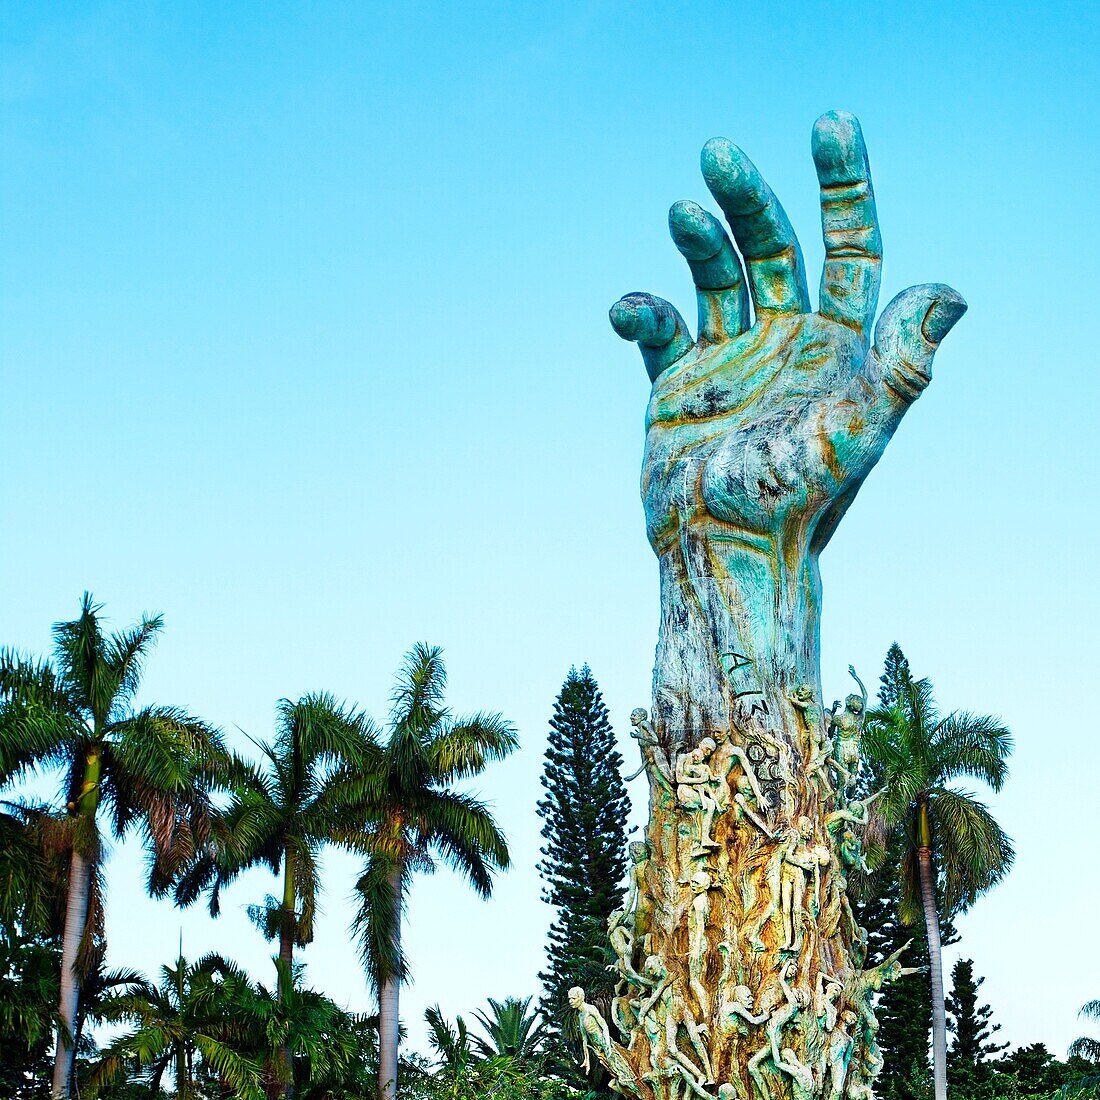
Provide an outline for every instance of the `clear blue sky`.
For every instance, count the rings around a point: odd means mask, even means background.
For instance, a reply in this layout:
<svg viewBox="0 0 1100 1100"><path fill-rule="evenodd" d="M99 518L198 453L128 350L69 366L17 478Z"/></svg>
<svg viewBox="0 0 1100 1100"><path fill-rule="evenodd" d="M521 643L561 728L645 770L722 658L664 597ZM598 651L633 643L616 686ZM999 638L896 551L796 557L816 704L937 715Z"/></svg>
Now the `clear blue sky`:
<svg viewBox="0 0 1100 1100"><path fill-rule="evenodd" d="M538 900L536 799L548 712L570 664L590 662L621 732L631 707L646 705L657 622L656 579L636 492L647 384L635 352L611 333L605 310L623 291L648 289L693 310L689 276L664 227L671 201L706 197L697 152L715 134L744 145L786 205L814 272L822 257L809 127L829 107L857 112L869 143L886 251L883 301L911 282L949 281L972 305L938 357L935 382L911 413L823 559L825 694L842 693L850 660L871 683L895 637L947 706L999 712L1018 736L1012 781L994 809L1018 843L1017 869L959 925L1007 1039L1066 1047L1082 1001L1099 996L1095 806L1100 753L1096 714L1097 539L1098 11L1094 4L692 3L686 4L7 3L0 14L3 150L0 641L44 651L51 621L70 616L89 587L122 625L145 609L164 611L168 629L147 674L147 695L264 737L278 697L327 688L384 715L393 669L418 638L445 646L458 709L498 708L520 726L524 750L480 783L511 838L516 866L485 905L444 872L414 888L407 940L417 978L403 1000L415 1043L426 1004L466 1013L489 997L534 992L548 913ZM268 955L242 911L274 885L259 873L230 891L220 923L141 898L139 856L126 846L110 862L111 959L152 969L175 953L181 925L189 954L217 947L270 978ZM331 856L316 944L304 952L312 981L355 1009L369 1004L347 931L353 862Z"/></svg>

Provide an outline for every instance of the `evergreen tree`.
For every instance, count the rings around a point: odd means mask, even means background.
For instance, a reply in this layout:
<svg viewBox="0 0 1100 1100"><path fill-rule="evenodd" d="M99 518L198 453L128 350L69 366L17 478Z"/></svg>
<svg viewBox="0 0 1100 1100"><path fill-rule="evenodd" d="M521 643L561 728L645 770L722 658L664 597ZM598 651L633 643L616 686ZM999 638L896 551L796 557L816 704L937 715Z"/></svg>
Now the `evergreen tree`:
<svg viewBox="0 0 1100 1100"><path fill-rule="evenodd" d="M1073 1073L1068 1065L1057 1060L1041 1041L1017 1048L989 1066L994 1071L992 1094L999 1097L1051 1096L1072 1079Z"/></svg>
<svg viewBox="0 0 1100 1100"><path fill-rule="evenodd" d="M954 1100L967 1100L984 1095L994 1073L988 1059L1006 1049L1008 1044L996 1044L991 1040L1001 1025L991 1023L992 1010L989 1005L978 1005L978 991L985 978L974 976L972 959L959 959L952 969L952 989L946 1000L946 1008L953 1037L948 1059L948 1083Z"/></svg>
<svg viewBox="0 0 1100 1100"><path fill-rule="evenodd" d="M581 670L571 669L555 702L542 780L545 794L538 804L544 842L539 870L546 884L542 899L557 910L549 932L547 966L539 976L545 990L540 1005L564 1075L582 1084L569 1044L567 993L571 986L583 986L589 1002L606 1009L614 992L614 979L606 968L612 960L605 940L608 916L621 905L626 867L625 830L630 804L620 772L622 761L601 693L587 664Z"/></svg>
<svg viewBox="0 0 1100 1100"><path fill-rule="evenodd" d="M880 1027L877 1037L884 1063L882 1072L876 1083L876 1093L892 1100L920 1100L930 1079L929 1048L931 1025L931 996L926 976L920 973L905 976L887 986L880 999L876 1011ZM913 942L906 953L905 964L910 967L927 966L927 948L923 928L903 926L898 916L900 893L897 872L899 859L896 847L892 845L880 875L878 892L858 907L856 917L869 933L868 967L877 965L912 938Z"/></svg>
<svg viewBox="0 0 1100 1100"><path fill-rule="evenodd" d="M897 705L904 697L904 685L912 680L909 663L898 643L894 641L888 649L884 664L884 672L880 678L879 701L881 707L888 708Z"/></svg>

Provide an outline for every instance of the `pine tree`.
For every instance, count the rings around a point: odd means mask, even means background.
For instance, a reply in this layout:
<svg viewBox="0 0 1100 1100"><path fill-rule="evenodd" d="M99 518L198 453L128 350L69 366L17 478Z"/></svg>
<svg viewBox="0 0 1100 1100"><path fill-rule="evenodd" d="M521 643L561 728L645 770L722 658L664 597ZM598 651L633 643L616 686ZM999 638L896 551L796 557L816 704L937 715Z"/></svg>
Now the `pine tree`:
<svg viewBox="0 0 1100 1100"><path fill-rule="evenodd" d="M884 672L880 678L880 687L878 695L880 706L887 708L896 705L903 696L902 687L912 679L909 663L899 645L895 640L888 649L884 664Z"/></svg>
<svg viewBox="0 0 1100 1100"><path fill-rule="evenodd" d="M544 842L539 870L546 884L542 898L557 910L549 932L547 967L539 976L545 990L540 1006L548 1025L552 1046L558 1048L561 1072L582 1084L570 1049L567 992L572 985L584 987L588 1001L607 1009L613 993L614 979L607 969L612 960L606 941L607 918L622 904L626 859L626 825L630 804L620 772L622 761L601 693L587 664L579 671L571 669L555 702L542 780L545 794L538 804Z"/></svg>
<svg viewBox="0 0 1100 1100"><path fill-rule="evenodd" d="M1074 1073L1070 1066L1057 1060L1041 1041L1016 1048L1016 1050L989 1065L993 1073L991 1090L994 1096L1047 1097L1053 1096L1064 1085L1072 1080Z"/></svg>
<svg viewBox="0 0 1100 1100"><path fill-rule="evenodd" d="M876 1093L891 1100L918 1100L925 1095L930 1077L929 1049L931 1025L931 995L926 975L920 973L904 976L885 988L876 1009L879 1023L878 1041L884 1062L882 1073L876 1083ZM878 893L857 907L856 918L869 932L868 966L876 965L910 940L914 941L905 954L905 966L916 967L927 964L927 950L923 926L906 927L898 919L899 893L897 877L897 853L890 850L878 884Z"/></svg>
<svg viewBox="0 0 1100 1100"><path fill-rule="evenodd" d="M959 959L952 969L952 989L945 1002L951 1031L953 1036L948 1058L948 1080L953 1100L969 1100L986 1095L984 1088L992 1078L992 1069L988 1059L1006 1049L1008 1044L997 1044L991 1041L1001 1025L991 1023L992 1009L987 1005L978 1006L978 991L984 980L983 976L975 978L972 959Z"/></svg>

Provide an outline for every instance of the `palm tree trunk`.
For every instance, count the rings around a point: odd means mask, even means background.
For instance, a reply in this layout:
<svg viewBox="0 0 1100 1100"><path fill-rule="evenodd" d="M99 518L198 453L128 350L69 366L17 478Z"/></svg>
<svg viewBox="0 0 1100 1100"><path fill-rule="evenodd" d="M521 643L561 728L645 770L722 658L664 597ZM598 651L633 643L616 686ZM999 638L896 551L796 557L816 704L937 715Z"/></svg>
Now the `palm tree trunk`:
<svg viewBox="0 0 1100 1100"><path fill-rule="evenodd" d="M187 1100L191 1097L190 1078L188 1071L186 1049L183 1041L176 1044L176 1092L177 1100Z"/></svg>
<svg viewBox="0 0 1100 1100"><path fill-rule="evenodd" d="M77 957L87 922L92 864L91 860L74 849L71 856L64 928L63 932L60 983L59 1016L62 1025L58 1030L51 1095L56 1100L68 1100L74 1053L69 1037L76 1037L77 1010L80 988L80 977L76 969Z"/></svg>
<svg viewBox="0 0 1100 1100"><path fill-rule="evenodd" d="M400 981L395 974L386 980L379 991L379 1100L396 1100L397 1088L399 1031L399 999ZM402 869L399 865L390 876L390 882L394 895L394 911L393 915L396 958L400 960L401 944L401 912Z"/></svg>
<svg viewBox="0 0 1100 1100"><path fill-rule="evenodd" d="M939 920L931 845L931 829L926 803L920 804L918 863L922 901L927 933L930 969L932 1016L934 1090L935 1100L946 1100L947 1094L946 1059L947 1053L945 1005Z"/></svg>
<svg viewBox="0 0 1100 1100"><path fill-rule="evenodd" d="M81 943L87 926L93 859L79 849L87 840L79 828L75 831L68 883L65 920L62 939L59 1009L60 1026L58 1030L51 1093L54 1100L67 1100L70 1094L80 988L80 976L77 970L77 960ZM85 817L90 829L94 833L102 768L99 747L94 743L87 752L81 789L71 809L74 817Z"/></svg>
<svg viewBox="0 0 1100 1100"><path fill-rule="evenodd" d="M294 878L295 868L295 857L293 852L288 849L284 851L284 890L279 928L279 957L282 965L278 977L279 1004L283 1004L293 982L293 954L296 926L296 902ZM283 1093L285 1100L292 1100L294 1093L294 1084L292 1076L292 1063L289 1045L283 1045L278 1052L285 1082Z"/></svg>

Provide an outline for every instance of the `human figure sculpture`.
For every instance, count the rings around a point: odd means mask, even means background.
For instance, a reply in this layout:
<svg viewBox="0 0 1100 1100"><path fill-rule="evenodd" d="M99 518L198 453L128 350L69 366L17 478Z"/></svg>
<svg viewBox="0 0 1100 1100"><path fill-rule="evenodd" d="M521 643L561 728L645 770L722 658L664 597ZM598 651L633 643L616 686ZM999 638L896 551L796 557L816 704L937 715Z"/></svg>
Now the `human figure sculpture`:
<svg viewBox="0 0 1100 1100"><path fill-rule="evenodd" d="M711 835L711 826L720 806L713 793L714 777L708 764L709 759L716 747L716 742L711 738L704 738L697 747L678 756L675 769L677 801L681 808L698 816L700 820L698 832L698 855L705 855L707 851L716 849L720 846L714 842Z"/></svg>
<svg viewBox="0 0 1100 1100"><path fill-rule="evenodd" d="M792 1095L795 1100L811 1100L815 1091L815 1081L813 1071L799 1059L796 1052L791 1047L786 1047L781 1050L779 1060L775 1062L776 1068L790 1077L792 1082Z"/></svg>
<svg viewBox="0 0 1100 1100"><path fill-rule="evenodd" d="M865 826L869 821L869 809L872 803L884 794L886 788L883 788L863 800L853 799L843 806L825 815L825 824L828 831L835 834L844 822Z"/></svg>
<svg viewBox="0 0 1100 1100"><path fill-rule="evenodd" d="M770 1012L765 1028L767 1042L754 1053L748 1062L748 1073L764 1100L771 1100L771 1092L761 1068L763 1062L769 1059L778 1067L781 1057L780 1046L784 1029L791 1025L809 1004L809 994L803 988L792 988L786 980L794 974L795 964L793 960L780 972L779 981L784 1001Z"/></svg>
<svg viewBox="0 0 1100 1100"><path fill-rule="evenodd" d="M901 965L900 958L913 941L908 941L874 968L857 972L849 978L846 987L846 999L856 1014L859 1025L859 1033L856 1037L861 1046L862 1065L872 1080L883 1063L877 1045L877 1034L879 1027L874 1011L873 998L888 984L903 976L920 972L922 968L908 968Z"/></svg>
<svg viewBox="0 0 1100 1100"><path fill-rule="evenodd" d="M607 969L617 970L622 978L638 986L646 984L633 967L633 958L636 939L634 929L629 920L629 914L623 909L617 909L610 915L607 922L610 942L616 957L616 963Z"/></svg>
<svg viewBox="0 0 1100 1100"><path fill-rule="evenodd" d="M811 872L814 877L813 891L815 911L820 905L820 868L829 863L828 850L808 844L813 836L813 823L808 817L800 817L797 827L781 850L782 856L780 906L783 935L782 948L796 953L801 950L805 912L806 874Z"/></svg>
<svg viewBox="0 0 1100 1100"><path fill-rule="evenodd" d="M595 1008L586 1002L584 990L580 987L572 987L567 994L569 1005L576 1013L582 1048L581 1066L585 1073L590 1072L590 1047L594 1049L611 1075L618 1090L637 1095L639 1091L634 1072L623 1049L611 1039L607 1023Z"/></svg>
<svg viewBox="0 0 1100 1100"><path fill-rule="evenodd" d="M860 688L860 695L850 694L847 698L843 710L839 710L839 703L835 703L832 711L830 724L833 735L833 746L832 763L842 778L846 796L854 789L862 768L861 745L863 729L866 714L867 692L853 666L849 666L849 672Z"/></svg>
<svg viewBox="0 0 1100 1100"><path fill-rule="evenodd" d="M749 820L768 839L774 839L774 834L765 821L759 816L754 808L760 805L760 801L753 790L747 776L743 774L737 782L737 789L733 797L735 808L733 814L733 821Z"/></svg>
<svg viewBox="0 0 1100 1100"><path fill-rule="evenodd" d="M768 1019L768 1013L755 1014L752 989L745 985L736 985L729 996L720 1003L716 1024L718 1040L729 1045L734 1062L738 1059L741 1040L749 1034L750 1026L757 1026L765 1023Z"/></svg>
<svg viewBox="0 0 1100 1100"><path fill-rule="evenodd" d="M836 1027L829 1032L828 1045L825 1055L828 1078L828 1089L827 1100L839 1100L844 1094L845 1083L854 1045L854 1027L858 1019L856 1013L850 1009L845 1009L840 1015L840 1020Z"/></svg>
<svg viewBox="0 0 1100 1100"><path fill-rule="evenodd" d="M650 864L640 883L655 908L643 948L667 976L637 1003L632 1064L647 1100L712 1091L700 1021L689 1008L700 1000L691 985L701 980L711 1006L725 1012L712 967L696 979L684 957L693 922L690 878L701 870L738 888L709 891L708 943L753 944L737 985L784 972L785 1001L773 1010L756 987L756 1005L769 1007L767 1048L746 1079L757 1041L744 1042L723 1083L760 1091L806 1087L802 1066L818 1068L825 1043L816 1015L796 1027L822 969L849 979L866 959L866 942L833 884L842 876L842 832L822 829L820 817L854 797L865 699L837 714L835 729L825 730L823 712L797 689L819 683L820 555L905 414L930 380L933 355L966 306L955 292L937 283L911 288L897 297L874 324L881 264L880 240L863 136L853 116L831 111L815 124L811 149L819 178L825 258L818 309L812 310L800 248L782 207L749 158L729 141L715 139L703 151L703 175L733 234L696 203L677 203L670 214L671 235L692 270L700 322L695 337L671 305L645 294L630 293L611 309L615 331L639 344L650 381L641 485L647 533L659 564L661 616L653 683L652 723L669 751L667 767L639 734L651 781ZM864 1054L862 1032L854 1040L847 1090L868 1083L876 1067ZM760 789L731 769L719 783L734 746L742 748ZM690 750L711 736L721 749L687 761L678 776L676 747ZM829 763L817 762L811 744L829 733ZM784 965L797 948L798 979ZM820 903L825 880L836 911ZM804 837L799 817L814 823Z"/></svg>
<svg viewBox="0 0 1100 1100"><path fill-rule="evenodd" d="M650 844L645 841L635 841L628 844L628 855L630 860L627 896L624 903L624 910L631 924L635 940L641 942L642 949L648 954L653 908L645 876L651 853Z"/></svg>
<svg viewBox="0 0 1100 1100"><path fill-rule="evenodd" d="M841 834L837 846L841 864L845 871L858 870L866 874L872 873L865 859L862 842L858 835L850 828L846 828ZM845 876L845 886L847 881Z"/></svg>
<svg viewBox="0 0 1100 1100"><path fill-rule="evenodd" d="M708 945L706 933L711 909L709 893L712 887L711 875L704 870L693 874L690 881L692 898L689 914L688 960L689 983L704 1019L710 1015L710 1002L708 993L703 983L703 976L708 950Z"/></svg>
<svg viewBox="0 0 1100 1100"><path fill-rule="evenodd" d="M805 771L807 778L816 784L822 803L834 794L829 777L827 765L832 754L832 746L826 733L813 688L807 684L802 684L789 694L789 700L799 713L806 731L805 756Z"/></svg>
<svg viewBox="0 0 1100 1100"><path fill-rule="evenodd" d="M645 771L650 781L651 790L656 789L672 790L672 777L670 764L667 753L660 743L648 717L648 712L643 708L635 708L630 715L632 729L631 736L638 740L643 764L625 780L629 782Z"/></svg>
<svg viewBox="0 0 1100 1100"><path fill-rule="evenodd" d="M843 983L823 971L819 971L817 981L817 987L815 999L815 1009L818 1020L819 1029L823 1032L831 1032L837 1024L838 1012L837 1003L843 990Z"/></svg>
<svg viewBox="0 0 1100 1100"><path fill-rule="evenodd" d="M700 1086L712 1080L713 1073L708 1050L702 1036L702 1031L682 994L678 990L675 980L658 956L650 956L644 965L645 976L653 983L653 991L638 1009L639 1019L645 1019L653 1015L663 1024L663 1039L658 1045L664 1054L690 1073ZM693 1063L679 1048L677 1034L680 1027L684 1028L700 1064ZM667 1068L657 1063L652 1068L654 1073L664 1073ZM651 1061L654 1057L655 1046L651 1038Z"/></svg>

